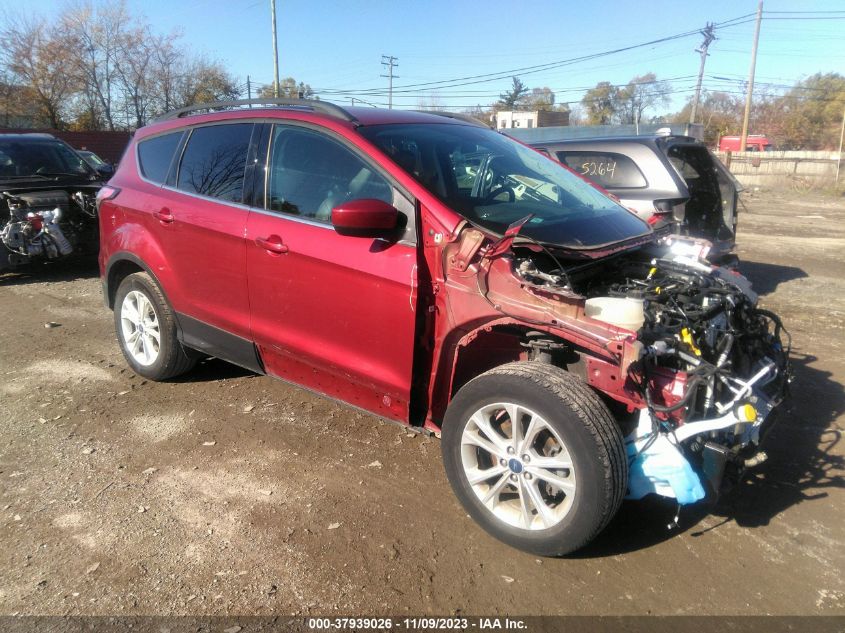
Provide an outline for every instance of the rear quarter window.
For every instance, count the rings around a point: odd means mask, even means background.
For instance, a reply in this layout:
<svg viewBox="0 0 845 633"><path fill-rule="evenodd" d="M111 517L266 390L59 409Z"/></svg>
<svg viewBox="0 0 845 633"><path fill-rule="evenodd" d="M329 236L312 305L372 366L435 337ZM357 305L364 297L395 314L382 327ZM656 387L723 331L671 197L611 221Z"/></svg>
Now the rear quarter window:
<svg viewBox="0 0 845 633"><path fill-rule="evenodd" d="M157 183L164 183L168 173L174 153L182 135L182 131L179 131L140 141L138 147L139 166L142 174L147 179Z"/></svg>
<svg viewBox="0 0 845 633"><path fill-rule="evenodd" d="M623 154L608 152L574 151L557 151L557 155L559 160L571 169L601 186L608 189L621 188L642 188L647 186L647 182L644 176L633 160Z"/></svg>

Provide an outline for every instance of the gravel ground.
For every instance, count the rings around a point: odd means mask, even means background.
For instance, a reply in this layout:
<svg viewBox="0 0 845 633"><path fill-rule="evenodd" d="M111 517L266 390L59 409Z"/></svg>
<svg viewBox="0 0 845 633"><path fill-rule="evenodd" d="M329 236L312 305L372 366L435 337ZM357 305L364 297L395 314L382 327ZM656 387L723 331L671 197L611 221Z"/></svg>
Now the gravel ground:
<svg viewBox="0 0 845 633"><path fill-rule="evenodd" d="M152 383L133 375L123 362L93 264L0 276L0 504L0 614L499 614L845 614L843 493L845 466L840 438L843 425L845 361L845 201L841 198L757 193L746 197L739 238L742 267L762 296L762 305L779 312L793 335L796 362L793 403L769 438L769 460L715 508L685 511L679 529L667 529L674 505L656 499L626 503L610 527L587 549L568 559L541 559L507 548L475 527L453 498L441 468L439 442L279 382L212 359L178 382Z"/></svg>

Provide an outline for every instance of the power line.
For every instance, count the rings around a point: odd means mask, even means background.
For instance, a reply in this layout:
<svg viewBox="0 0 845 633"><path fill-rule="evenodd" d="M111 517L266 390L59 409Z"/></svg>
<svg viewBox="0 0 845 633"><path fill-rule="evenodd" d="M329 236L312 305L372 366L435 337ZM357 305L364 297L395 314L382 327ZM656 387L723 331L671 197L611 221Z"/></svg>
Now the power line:
<svg viewBox="0 0 845 633"><path fill-rule="evenodd" d="M602 52L552 62L489 73L460 77L451 79L417 83L398 86L395 90L430 86L453 87L507 78L508 76L530 74L614 54L620 53L698 34L700 30L693 30L633 45ZM735 24L720 23L715 26L734 26ZM443 84L457 84L455 85L445 85ZM458 84L457 82L467 82ZM733 18L737 20L741 18Z"/></svg>
<svg viewBox="0 0 845 633"><path fill-rule="evenodd" d="M696 30L680 33L633 45L593 54L585 55L558 61L489 73L461 77L445 80L441 80L402 85L394 88L394 93L403 92L419 92L419 88L427 87L431 89L457 87L500 80L516 75L527 75L567 66L586 61L679 39L699 34L700 30ZM755 14L749 14L714 24L714 28L725 28L735 26L753 21L753 19L744 20ZM360 94L377 94L382 89L361 89Z"/></svg>

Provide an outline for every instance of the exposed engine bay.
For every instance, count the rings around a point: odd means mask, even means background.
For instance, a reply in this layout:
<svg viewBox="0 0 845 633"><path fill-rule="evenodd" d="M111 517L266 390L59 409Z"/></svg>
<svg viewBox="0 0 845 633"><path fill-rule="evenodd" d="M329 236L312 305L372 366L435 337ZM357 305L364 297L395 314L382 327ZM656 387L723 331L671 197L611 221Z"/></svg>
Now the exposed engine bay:
<svg viewBox="0 0 845 633"><path fill-rule="evenodd" d="M788 391L790 338L777 314L757 307L757 297L748 281L737 272L710 266L697 249L698 243L671 238L674 244L567 266L548 252L514 259L514 273L526 282L552 290L573 291L586 298L584 315L636 333L637 359L628 366L626 383L641 394L643 405L626 441L631 463L629 497L638 498L652 492L676 498L680 504L697 502L710 492L717 494L727 468L738 472L765 459L758 447L768 414L782 401ZM673 375L682 388L669 395L657 386L656 378Z"/></svg>
<svg viewBox="0 0 845 633"><path fill-rule="evenodd" d="M0 268L4 267L5 259L10 267L24 265L35 261L52 260L64 257L88 245L96 246L98 230L95 193L99 187L70 187L62 189L2 192L0 198L0 223L0 242L7 252L0 259Z"/></svg>

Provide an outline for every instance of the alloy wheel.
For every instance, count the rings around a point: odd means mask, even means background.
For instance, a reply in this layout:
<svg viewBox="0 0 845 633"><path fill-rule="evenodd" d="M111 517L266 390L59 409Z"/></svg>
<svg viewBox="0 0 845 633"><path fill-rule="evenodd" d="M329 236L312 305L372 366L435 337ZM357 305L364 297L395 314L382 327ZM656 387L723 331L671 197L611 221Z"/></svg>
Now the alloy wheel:
<svg viewBox="0 0 845 633"><path fill-rule="evenodd" d="M152 303L144 293L133 290L126 294L121 306L120 323L123 342L127 351L138 364L146 367L155 363L159 356L161 344L161 333L158 317Z"/></svg>
<svg viewBox="0 0 845 633"><path fill-rule="evenodd" d="M461 461L465 475L473 491L482 503L494 516L511 526L527 530L545 530L557 525L570 511L576 492L576 476L570 453L552 426L534 411L516 403L493 403L478 409L467 421L461 439Z"/></svg>

